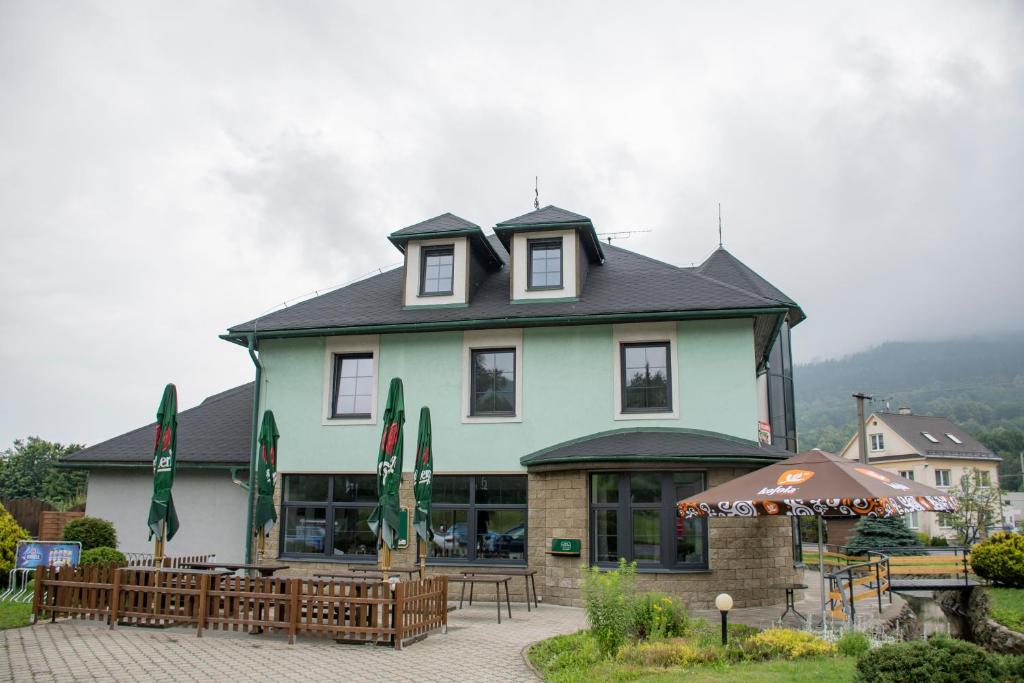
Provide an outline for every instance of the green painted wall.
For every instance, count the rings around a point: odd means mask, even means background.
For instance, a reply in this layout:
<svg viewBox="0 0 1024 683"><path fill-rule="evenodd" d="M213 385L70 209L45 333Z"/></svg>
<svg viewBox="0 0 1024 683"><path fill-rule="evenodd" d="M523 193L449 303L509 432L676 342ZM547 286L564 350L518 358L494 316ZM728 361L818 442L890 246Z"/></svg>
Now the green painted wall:
<svg viewBox="0 0 1024 683"><path fill-rule="evenodd" d="M404 380L407 415L405 438L406 454L414 452L419 407L426 403L431 407L436 470L440 471L521 471L520 456L564 441L597 432L626 427L673 426L715 431L756 440L756 388L752 324L748 319L678 322L678 345L675 358L679 372L680 419L615 421L613 417L613 345L610 325L523 329L523 421L518 423L462 424L460 414L462 407L462 332L381 335L378 390L380 416L391 377L400 376ZM381 425L321 425L324 372L324 343L323 339L265 340L260 346L265 379L261 407L273 409L281 432L279 465L282 472L373 471Z"/></svg>

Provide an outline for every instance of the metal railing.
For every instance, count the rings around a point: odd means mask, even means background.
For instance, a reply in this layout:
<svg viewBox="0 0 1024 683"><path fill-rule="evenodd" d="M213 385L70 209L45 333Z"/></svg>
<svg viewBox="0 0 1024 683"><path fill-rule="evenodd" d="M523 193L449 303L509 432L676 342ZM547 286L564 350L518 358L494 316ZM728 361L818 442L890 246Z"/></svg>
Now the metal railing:
<svg viewBox="0 0 1024 683"><path fill-rule="evenodd" d="M856 602L876 596L879 613L883 609L881 592L886 591L891 605L892 595L889 589L889 557L879 552L879 558L848 565L824 576L829 582L829 607L833 617L847 619L853 622L856 615Z"/></svg>

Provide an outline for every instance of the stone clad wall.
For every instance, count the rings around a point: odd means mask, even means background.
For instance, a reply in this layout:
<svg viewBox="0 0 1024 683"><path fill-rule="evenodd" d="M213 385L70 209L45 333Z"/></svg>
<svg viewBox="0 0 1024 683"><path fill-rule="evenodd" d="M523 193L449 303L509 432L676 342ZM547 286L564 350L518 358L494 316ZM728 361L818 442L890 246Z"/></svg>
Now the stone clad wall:
<svg viewBox="0 0 1024 683"><path fill-rule="evenodd" d="M710 566L709 571L642 573L638 579L639 589L661 591L680 598L688 608L703 609L713 607L714 596L727 591L734 599L737 607L756 607L783 604L784 592L771 586L796 582L800 577L792 558L790 521L788 517L715 518L709 524ZM537 570L536 585L541 600L555 604L581 606L581 572L590 558L588 525L589 521L588 473L580 470L530 473L528 489L528 563ZM309 575L318 570L338 571L347 567L345 563L312 561L286 558L281 561L291 566L285 575ZM548 554L552 538L577 538L581 540L581 554L578 558ZM410 521L410 545L392 554L392 565L412 565L416 563L415 537ZM738 469L718 468L709 470L709 486L715 486L746 472ZM410 472L405 472L402 481L401 504L411 512L414 502ZM524 579L515 576L510 584L511 600L525 601ZM428 564L427 575L456 574L466 567ZM267 540L267 559L277 558L280 523ZM479 584L474 591L475 596L485 600L494 600L494 590ZM449 595L457 597L461 588L454 584Z"/></svg>

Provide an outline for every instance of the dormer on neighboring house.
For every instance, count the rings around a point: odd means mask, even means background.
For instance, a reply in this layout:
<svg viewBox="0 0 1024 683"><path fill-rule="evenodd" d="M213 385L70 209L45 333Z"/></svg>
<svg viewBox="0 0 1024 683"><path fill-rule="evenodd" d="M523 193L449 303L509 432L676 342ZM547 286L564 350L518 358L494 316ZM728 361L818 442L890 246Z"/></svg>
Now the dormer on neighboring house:
<svg viewBox="0 0 1024 683"><path fill-rule="evenodd" d="M546 300L576 300L580 298L590 267L603 265L605 257L594 227L590 218L551 205L497 224L494 229L496 235L511 256L510 299L512 303Z"/></svg>
<svg viewBox="0 0 1024 683"><path fill-rule="evenodd" d="M446 213L389 234L389 239L405 256L405 285L403 291L403 306L408 307L466 307L487 273L501 270L502 260L485 236L479 226L450 213Z"/></svg>

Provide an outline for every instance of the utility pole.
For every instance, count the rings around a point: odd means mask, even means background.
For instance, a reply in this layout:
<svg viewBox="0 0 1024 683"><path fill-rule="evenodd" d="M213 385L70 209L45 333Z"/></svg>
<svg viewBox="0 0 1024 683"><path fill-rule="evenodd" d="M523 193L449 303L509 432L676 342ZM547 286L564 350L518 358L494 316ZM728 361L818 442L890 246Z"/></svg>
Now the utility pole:
<svg viewBox="0 0 1024 683"><path fill-rule="evenodd" d="M864 404L865 400L871 400L873 397L860 393L856 393L851 396L857 400L857 419L858 423L857 428L860 462L863 464L868 464L868 452L866 440L866 428L864 410Z"/></svg>

